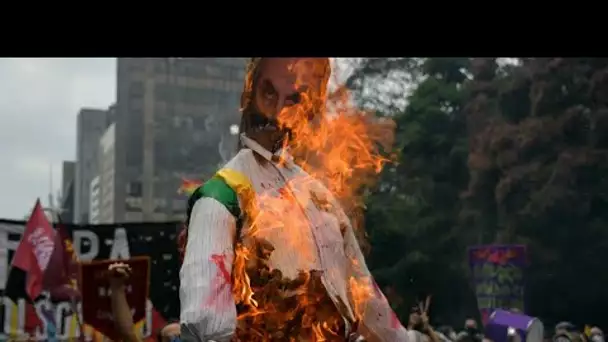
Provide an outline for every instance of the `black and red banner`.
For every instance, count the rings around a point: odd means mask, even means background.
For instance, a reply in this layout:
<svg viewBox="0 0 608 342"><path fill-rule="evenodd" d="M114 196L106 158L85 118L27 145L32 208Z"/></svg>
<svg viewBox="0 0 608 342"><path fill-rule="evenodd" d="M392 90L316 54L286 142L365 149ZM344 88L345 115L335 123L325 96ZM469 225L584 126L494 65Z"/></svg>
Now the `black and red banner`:
<svg viewBox="0 0 608 342"><path fill-rule="evenodd" d="M146 306L145 318L136 324L143 338L150 341L154 340L155 335L167 320L179 318L179 259L176 242L181 223L132 223L130 224L100 225L62 225L66 233L71 238L73 251L80 261L88 262L112 259L121 259L125 260L141 256L149 256L150 270L149 294ZM0 340L7 340L13 338L26 338L43 341L47 339L48 323L54 324L58 341L78 338L81 334L82 304L78 303L80 320L73 311L73 304L69 302L52 300L47 292L35 300L34 306L42 318L43 324L33 328L28 313L28 298L17 298L16 304L6 296L5 289L11 262L26 226L25 221L0 220ZM104 335L86 324L83 329L86 340L101 341ZM46 319L43 310L47 315L51 313L52 319Z"/></svg>

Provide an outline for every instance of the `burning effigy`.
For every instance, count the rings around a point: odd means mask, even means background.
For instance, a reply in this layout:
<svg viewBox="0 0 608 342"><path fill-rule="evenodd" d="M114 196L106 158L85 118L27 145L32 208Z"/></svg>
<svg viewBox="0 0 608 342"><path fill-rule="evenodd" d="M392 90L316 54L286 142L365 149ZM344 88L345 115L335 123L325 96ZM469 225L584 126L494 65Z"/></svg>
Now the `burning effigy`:
<svg viewBox="0 0 608 342"><path fill-rule="evenodd" d="M380 122L368 114L357 111L350 103L347 92L341 89L330 94L328 84L331 71L329 58L254 58L249 62L241 104L240 150L237 155L193 193L190 203L185 253L180 278L182 337L187 340L242 341L407 341L407 335L368 270L356 236L362 207L361 188L372 184L386 162L392 141L392 125L388 122Z"/></svg>

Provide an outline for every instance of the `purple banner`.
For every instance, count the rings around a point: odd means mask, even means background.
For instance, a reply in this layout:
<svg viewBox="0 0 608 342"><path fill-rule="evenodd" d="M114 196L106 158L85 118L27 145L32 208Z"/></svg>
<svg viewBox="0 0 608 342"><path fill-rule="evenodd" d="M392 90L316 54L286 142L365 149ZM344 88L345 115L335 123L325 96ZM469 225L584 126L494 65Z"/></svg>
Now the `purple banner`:
<svg viewBox="0 0 608 342"><path fill-rule="evenodd" d="M524 245L488 245L484 246L469 247L469 263L473 278L478 307L481 313L484 324L486 323L489 316L494 309L505 309L509 310L513 309L524 310L524 288L523 273L526 262L526 249Z"/></svg>

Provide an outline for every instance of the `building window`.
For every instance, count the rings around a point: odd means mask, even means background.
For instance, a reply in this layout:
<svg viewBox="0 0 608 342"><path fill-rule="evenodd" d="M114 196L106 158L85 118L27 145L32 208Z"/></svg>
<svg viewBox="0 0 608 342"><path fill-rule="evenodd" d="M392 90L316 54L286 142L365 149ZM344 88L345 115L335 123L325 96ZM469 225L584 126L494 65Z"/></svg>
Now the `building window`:
<svg viewBox="0 0 608 342"><path fill-rule="evenodd" d="M203 139L204 133L199 131L200 130L196 130L192 133L192 139L194 143L200 143Z"/></svg>
<svg viewBox="0 0 608 342"><path fill-rule="evenodd" d="M193 123L194 129L198 131L204 131L206 128L206 117L204 116L198 116L194 118Z"/></svg>
<svg viewBox="0 0 608 342"><path fill-rule="evenodd" d="M210 115L205 118L205 130L209 131L213 131L216 127L216 119L215 117Z"/></svg>
<svg viewBox="0 0 608 342"><path fill-rule="evenodd" d="M129 182L127 185L127 194L128 196L137 197L141 197L142 195L142 186L141 182L133 181L134 182Z"/></svg>
<svg viewBox="0 0 608 342"><path fill-rule="evenodd" d="M181 126L182 118L178 116L173 116L173 127L176 128L180 128Z"/></svg>

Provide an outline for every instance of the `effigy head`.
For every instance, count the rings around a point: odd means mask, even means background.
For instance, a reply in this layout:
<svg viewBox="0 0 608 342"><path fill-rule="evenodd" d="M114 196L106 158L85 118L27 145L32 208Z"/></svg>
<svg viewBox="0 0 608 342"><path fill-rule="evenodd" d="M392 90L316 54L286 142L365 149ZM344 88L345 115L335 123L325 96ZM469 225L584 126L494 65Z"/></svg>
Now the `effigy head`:
<svg viewBox="0 0 608 342"><path fill-rule="evenodd" d="M313 120L321 116L324 110L327 92L327 85L331 71L329 58L262 58L258 57L251 59L247 66L244 88L241 99L241 109L242 115L241 132L246 132L252 130L275 130L289 125L282 121L289 121L293 119ZM280 114L291 116L289 120L280 120ZM298 118L293 117L297 114Z"/></svg>

